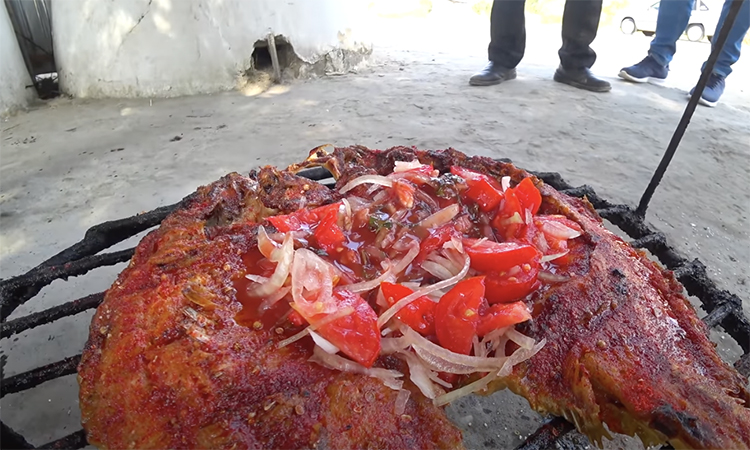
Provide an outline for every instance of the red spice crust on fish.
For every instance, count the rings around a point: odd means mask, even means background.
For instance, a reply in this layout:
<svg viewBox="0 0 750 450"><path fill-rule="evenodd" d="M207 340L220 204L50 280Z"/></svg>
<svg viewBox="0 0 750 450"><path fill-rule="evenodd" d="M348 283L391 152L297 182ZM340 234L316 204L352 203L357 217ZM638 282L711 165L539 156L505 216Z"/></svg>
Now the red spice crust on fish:
<svg viewBox="0 0 750 450"><path fill-rule="evenodd" d="M293 174L304 167L325 166L337 179L337 187L364 173L390 174L394 161L419 160L443 172L457 164L495 177L510 176L515 184L529 174L510 165L479 157L472 158L454 150L426 152L401 147L381 152L350 146L328 153L316 149L308 160L283 171L268 167L244 177L234 173L200 189L139 244L128 268L121 273L94 316L79 370L81 416L89 442L102 448L400 448L461 448L461 434L447 419L444 412L407 383L412 395L403 414L394 413L396 393L374 378L332 371L307 361L312 344L276 345L290 330L265 326L260 329L236 322L242 307L235 287L246 271L242 256L256 245L257 224L266 217L338 201L340 193ZM750 397L746 380L719 358L702 324L674 277L605 229L588 201L568 197L534 179L543 196L542 212L564 215L583 226L585 243L573 279L530 296L533 320L518 327L525 335L548 342L537 355L515 367L512 375L495 382L491 389L509 388L528 399L533 409L567 417L594 440L607 435L603 423L612 431L638 435L648 444L669 440L676 448L750 448ZM382 367L400 367L398 360L380 357Z"/></svg>

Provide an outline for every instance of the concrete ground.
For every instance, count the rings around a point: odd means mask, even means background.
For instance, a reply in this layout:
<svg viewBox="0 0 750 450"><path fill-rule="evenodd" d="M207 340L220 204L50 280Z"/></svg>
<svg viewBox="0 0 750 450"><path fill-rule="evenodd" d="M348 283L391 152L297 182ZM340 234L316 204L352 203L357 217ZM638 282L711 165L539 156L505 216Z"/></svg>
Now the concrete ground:
<svg viewBox="0 0 750 450"><path fill-rule="evenodd" d="M649 40L604 29L594 46L601 56L594 70L613 81L612 93L591 94L551 82L559 40L559 28L530 24L527 54L516 81L489 88L472 88L466 83L470 75L484 64L488 22L459 9L438 9L430 21L390 21L369 66L351 74L275 86L261 93L250 91L163 100L55 100L0 124L0 277L18 275L79 240L90 226L178 201L197 187L232 171L244 172L263 164L283 166L304 158L308 150L320 144L361 144L378 149L403 144L432 149L452 147L468 153L510 158L525 169L560 172L572 184L590 184L602 195L616 202L635 204L654 171L686 104L685 91L697 80L699 66L709 52L708 44L681 42L668 88L628 84L615 79L618 69L643 58ZM741 296L750 312L750 241L748 221L750 194L745 187L750 171L750 60L740 61L722 103L713 110L700 106L650 207L648 218L684 254L702 259L719 285ZM38 445L80 429L75 376L68 376L1 400L2 420ZM536 428L541 418L529 410L525 401L505 392L483 399L471 398L449 408L449 414L464 431L470 448L508 448L516 445ZM2 354L9 358L4 373L11 375L79 353L86 339L91 311L0 341ZM85 276L54 283L12 315L17 318L107 288L124 265L98 269ZM713 333L723 356L732 362L740 354L737 344L721 333ZM640 447L634 441L619 438L608 447ZM137 238L115 248L132 247Z"/></svg>

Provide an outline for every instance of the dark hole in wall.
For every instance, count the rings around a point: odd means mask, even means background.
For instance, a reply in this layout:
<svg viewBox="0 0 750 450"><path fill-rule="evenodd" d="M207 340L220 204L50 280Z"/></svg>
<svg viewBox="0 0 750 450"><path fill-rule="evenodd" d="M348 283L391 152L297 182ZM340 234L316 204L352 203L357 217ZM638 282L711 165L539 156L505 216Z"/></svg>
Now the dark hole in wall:
<svg viewBox="0 0 750 450"><path fill-rule="evenodd" d="M267 40L258 40L254 45L254 49L252 55L252 70L272 72L273 68L271 54L269 49ZM291 66L294 61L296 61L297 57L291 44L280 34L275 37L275 45L279 61L280 70L282 71L286 68Z"/></svg>

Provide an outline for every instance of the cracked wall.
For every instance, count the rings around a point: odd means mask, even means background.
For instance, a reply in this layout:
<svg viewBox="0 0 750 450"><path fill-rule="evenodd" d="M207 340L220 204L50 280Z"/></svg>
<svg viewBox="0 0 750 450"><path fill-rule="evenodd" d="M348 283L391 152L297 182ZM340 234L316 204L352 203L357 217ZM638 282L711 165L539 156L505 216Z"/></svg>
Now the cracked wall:
<svg viewBox="0 0 750 450"><path fill-rule="evenodd" d="M4 116L18 109L26 107L36 94L33 88L26 89L32 82L23 60L6 7L4 2L0 2L0 116Z"/></svg>
<svg viewBox="0 0 750 450"><path fill-rule="evenodd" d="M67 0L56 3L52 11L55 51L62 92L78 97L165 97L214 92L235 88L240 78L251 65L253 44L271 32L287 37L301 60L312 64L324 59L330 54L343 50L361 52L370 48L365 18L367 2L363 0L116 0L104 3L99 0Z"/></svg>

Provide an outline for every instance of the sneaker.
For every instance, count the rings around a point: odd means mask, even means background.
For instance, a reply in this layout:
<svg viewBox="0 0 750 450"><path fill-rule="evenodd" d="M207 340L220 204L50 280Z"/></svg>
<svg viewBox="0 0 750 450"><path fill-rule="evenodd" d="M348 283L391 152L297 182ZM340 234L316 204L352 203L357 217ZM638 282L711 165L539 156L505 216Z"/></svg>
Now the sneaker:
<svg viewBox="0 0 750 450"><path fill-rule="evenodd" d="M668 74L668 66L663 66L656 61L653 57L649 55L640 62L632 66L626 67L621 70L618 75L621 78L625 80L640 83L647 82L658 85L663 84Z"/></svg>
<svg viewBox="0 0 750 450"><path fill-rule="evenodd" d="M713 107L717 104L725 88L725 77L712 73L709 77L708 81L699 100L700 103L706 106ZM692 88L689 94L689 98L693 95L695 88Z"/></svg>

